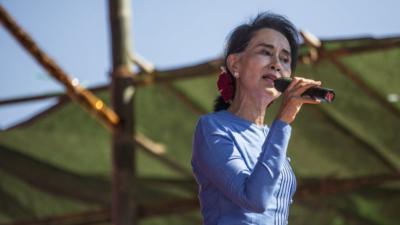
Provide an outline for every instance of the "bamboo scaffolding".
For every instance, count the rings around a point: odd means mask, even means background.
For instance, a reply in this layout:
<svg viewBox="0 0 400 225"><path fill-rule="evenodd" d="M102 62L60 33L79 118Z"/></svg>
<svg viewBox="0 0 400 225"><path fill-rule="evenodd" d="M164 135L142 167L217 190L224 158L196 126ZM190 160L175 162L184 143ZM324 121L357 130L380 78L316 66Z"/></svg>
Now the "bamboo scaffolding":
<svg viewBox="0 0 400 225"><path fill-rule="evenodd" d="M320 60L325 57L332 62L348 77L365 92L372 97L391 112L397 114L398 109L388 103L384 98L380 96L378 92L373 90L373 88L369 86L356 74L339 61L338 57L351 53L357 52L358 53L366 51L374 51L378 49L377 46L370 45L368 46L359 46L351 48L351 50L344 51L340 49L342 51L333 50L335 51L329 51L325 49L322 42L312 34L308 32L300 32L305 42L305 44L309 46L317 52L316 60ZM337 121L331 113L321 107L318 107L319 112L323 114L330 122L345 133L351 136L365 147L364 149L369 151L374 155L385 165L392 171L396 172L400 170L394 155L390 156L383 154L384 150L364 139L348 126ZM388 40L379 46L380 49L385 49L400 46L398 40Z"/></svg>
<svg viewBox="0 0 400 225"><path fill-rule="evenodd" d="M324 116L328 121L330 123L343 133L347 135L362 145L364 150L367 151L372 154L380 161L390 170L393 172L395 172L399 171L399 168L396 163L395 160L382 154L382 150L377 147L378 146L372 145L370 141L366 140L359 135L354 129L351 129L349 125L340 122L327 110L322 107L318 106L313 109L315 110Z"/></svg>
<svg viewBox="0 0 400 225"><path fill-rule="evenodd" d="M158 71L153 68L148 71L144 70L138 74L138 78L151 72L151 78L147 77L133 80L135 87L142 87L147 85L167 82L168 83L180 80L191 79L197 77L214 75L214 74L218 73L219 66L222 62L221 58L211 60L208 62L192 65L184 68L191 72L191 76L186 76L186 74L182 73L181 69L174 69L162 71ZM395 37L387 40L383 39L384 40L367 38L360 38L360 40L367 40L371 39L372 43L364 44L359 46L345 47L341 47L331 50L325 50L327 54L337 57L353 56L359 54L370 53L382 50L388 50L400 47L400 37ZM40 100L57 97L63 97L67 94L55 92L57 93L51 93L40 95L36 95L4 99L0 99L0 106L3 105L13 104ZM88 88L91 92L102 91L108 89L109 85L102 85L98 87ZM327 42L336 42L334 39L329 41L321 41L323 44ZM327 57L324 55L319 55L320 59ZM178 73L182 74L181 76L171 75ZM299 58L301 58L305 55L300 55ZM169 76L173 76L170 79Z"/></svg>
<svg viewBox="0 0 400 225"><path fill-rule="evenodd" d="M10 33L31 55L52 77L63 85L68 95L69 96L80 104L83 108L87 110L104 124L111 130L113 130L115 125L118 123L119 119L117 115L109 108L105 104L102 100L99 99L89 91L81 86L67 74L57 65L55 61L48 56L18 24L15 21L0 4L0 20L4 26Z"/></svg>
<svg viewBox="0 0 400 225"><path fill-rule="evenodd" d="M180 101L193 113L197 115L207 114L206 113L208 112L203 108L198 105L199 104L194 103L192 99L191 99L183 92L177 88L172 84L168 83L165 83L163 86L168 92Z"/></svg>
<svg viewBox="0 0 400 225"><path fill-rule="evenodd" d="M373 187L378 186L390 181L400 181L400 173L396 172L398 173L384 174L352 178L318 178L302 179L299 184L299 193L296 193L296 197L302 199L313 196L317 194L323 196L332 195L337 193L341 193L353 191L363 188Z"/></svg>
<svg viewBox="0 0 400 225"><path fill-rule="evenodd" d="M114 176L122 179L115 181L113 188L113 197L112 216L114 224L135 224L139 218L172 213L182 213L198 208L197 199L181 199L171 202L156 204L136 205L134 193L135 188L133 182L136 181L133 168L134 160L134 144L140 146L152 155L182 174L191 176L191 173L176 163L162 156L164 148L145 137L134 134L133 107L133 92L128 102L123 100L127 90L133 90L137 87L156 83L160 83L172 94L179 99L195 113L204 113L204 110L198 107L180 91L170 84L174 81L215 74L222 63L221 58L193 66L165 71L155 71L153 66L141 63L145 70L136 76L133 75L129 67L129 56L126 52L129 47L129 22L129 14L126 10L129 6L128 0L110 1L110 19L112 34L113 53L112 92L113 104L117 114L108 108L90 92L75 83L43 52L36 45L26 33L22 31L7 13L0 5L0 19L6 27L15 37L52 76L65 86L69 97L77 101L113 131L116 126L119 132L113 132L113 148ZM346 179L303 179L297 195L301 199L314 194L326 195L357 190L364 187L372 187L387 182L400 180L400 175L397 173L366 177ZM329 51L319 47L320 58L326 58L330 60L348 77L364 91L397 116L400 116L400 110L387 103L386 99L381 96L361 79L359 75L347 67L340 61L339 57L385 49L400 47L400 41L391 39L384 43L342 48ZM68 215L41 220L41 224L65 224L85 224L95 224L111 221L110 209L106 208L91 212L96 216L90 217L91 213L75 215L75 219L79 217L83 219L72 220ZM63 100L65 95L58 93L12 99L0 101L0 105L17 103L51 98L59 96L62 104L68 100ZM369 143L362 142L367 146L393 171L398 170L380 154ZM321 110L322 113L338 124L328 112ZM340 129L351 133L348 128L339 125ZM136 62L144 62L139 57L135 57ZM130 190L120 187L127 184ZM150 72L152 76L140 76ZM17 223L12 224L25 225L30 223ZM103 86L100 90L105 90L108 86ZM127 161L125 157L132 160Z"/></svg>
<svg viewBox="0 0 400 225"><path fill-rule="evenodd" d="M370 85L361 78L361 75L352 70L339 60L338 56L342 56L346 54L346 51L338 51L334 52L326 50L322 42L315 36L308 32L300 32L304 40L306 45L310 46L310 47L318 52L318 61L322 58L326 58L336 66L342 73L344 75L360 88L363 91L382 106L384 108L395 115L396 117L400 118L400 109L395 106L389 102L376 90ZM396 41L388 41L379 47L382 48L400 47L400 41ZM353 48L352 52L370 51L379 49L370 45L367 49L364 45L364 47Z"/></svg>
<svg viewBox="0 0 400 225"><path fill-rule="evenodd" d="M386 182L394 182L400 180L400 173L394 173L392 174L382 174L378 175L353 178L310 178L300 180L299 186L296 196L296 201L300 201L301 204L308 204L308 197L326 196L353 191L363 190L363 188L371 188L381 185ZM38 224L49 225L58 224L65 225L96 224L104 223L110 221L110 213L108 207L90 212L85 212L81 213L50 217L43 219L39 219L28 221L19 221L2 225L40 225ZM197 198L183 198L160 203L144 204L138 206L138 215L140 219L168 214L180 214L192 211L197 210L199 206Z"/></svg>
<svg viewBox="0 0 400 225"><path fill-rule="evenodd" d="M352 70L343 63L337 58L336 57L331 55L326 55L329 59L342 73L344 75L354 83L362 90L373 99L377 102L384 108L386 109L398 118L400 119L400 109L395 106L389 102L388 103L387 99L383 96L375 89L364 81L361 77L361 75Z"/></svg>

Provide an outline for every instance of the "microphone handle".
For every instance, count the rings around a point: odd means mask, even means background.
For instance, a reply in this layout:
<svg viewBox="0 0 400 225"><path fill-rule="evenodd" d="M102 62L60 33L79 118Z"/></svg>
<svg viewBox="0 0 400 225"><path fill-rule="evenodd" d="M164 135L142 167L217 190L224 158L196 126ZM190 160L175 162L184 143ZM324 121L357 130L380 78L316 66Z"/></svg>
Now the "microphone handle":
<svg viewBox="0 0 400 225"><path fill-rule="evenodd" d="M313 87L308 89L301 95L304 96L309 96L313 98L318 99L325 102L332 103L335 98L335 93L333 89L318 87ZM275 88L280 92L284 92L287 88L291 82L293 80L290 78L279 78L274 81Z"/></svg>

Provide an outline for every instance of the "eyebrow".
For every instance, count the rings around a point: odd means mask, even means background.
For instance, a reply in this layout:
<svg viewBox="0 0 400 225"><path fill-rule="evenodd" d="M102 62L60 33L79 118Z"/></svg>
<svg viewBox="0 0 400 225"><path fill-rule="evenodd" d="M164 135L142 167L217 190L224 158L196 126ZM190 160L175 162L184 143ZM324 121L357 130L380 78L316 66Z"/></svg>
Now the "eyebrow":
<svg viewBox="0 0 400 225"><path fill-rule="evenodd" d="M275 48L273 45L264 43L261 43L257 45L254 47L258 47L260 46L273 49ZM283 49L282 51L290 55L291 55L290 51L284 48Z"/></svg>

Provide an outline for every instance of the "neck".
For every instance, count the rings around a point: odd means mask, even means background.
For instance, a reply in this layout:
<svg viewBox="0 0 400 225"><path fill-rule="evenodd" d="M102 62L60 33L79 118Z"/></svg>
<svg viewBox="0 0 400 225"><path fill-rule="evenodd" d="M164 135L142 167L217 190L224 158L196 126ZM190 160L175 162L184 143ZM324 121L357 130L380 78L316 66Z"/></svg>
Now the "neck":
<svg viewBox="0 0 400 225"><path fill-rule="evenodd" d="M228 110L230 112L259 126L263 126L264 125L264 121L266 108L268 105L272 100L268 100L251 96L237 92L237 94L234 99Z"/></svg>

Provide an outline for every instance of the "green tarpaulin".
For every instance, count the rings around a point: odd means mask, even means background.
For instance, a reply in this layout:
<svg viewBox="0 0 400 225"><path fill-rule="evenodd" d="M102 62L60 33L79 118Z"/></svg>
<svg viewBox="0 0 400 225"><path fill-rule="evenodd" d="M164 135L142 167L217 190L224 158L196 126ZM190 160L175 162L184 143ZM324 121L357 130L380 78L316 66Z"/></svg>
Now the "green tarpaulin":
<svg viewBox="0 0 400 225"><path fill-rule="evenodd" d="M300 63L296 71L297 75L321 80L325 86L335 89L337 95L334 103L317 106L305 106L293 125L294 129L288 152L299 182L298 191L290 215L289 224L344 225L352 224L397 225L399 220L400 196L399 174L400 162L400 38L374 39L373 38L323 41L324 50L320 50L318 60L310 64ZM20 126L0 132L0 224L48 218L58 219L57 224L109 224L108 208L110 203L111 183L110 134L103 126L75 103L65 101ZM166 212L181 204L182 212L169 215L164 214L143 219L139 224L202 224L199 209L184 210L185 200L196 199L197 187L191 175L190 163L192 135L199 113L211 111L213 101L217 93L215 82L218 71L189 79L176 80L172 82L138 87L136 91L135 106L136 131L165 146L166 151L162 159L144 150L137 150L138 200L141 204L153 205ZM268 123L272 120L279 102L275 102L266 116ZM109 98L108 90L104 89L95 93L107 102ZM303 46L301 50L302 56L306 55L310 48Z"/></svg>

